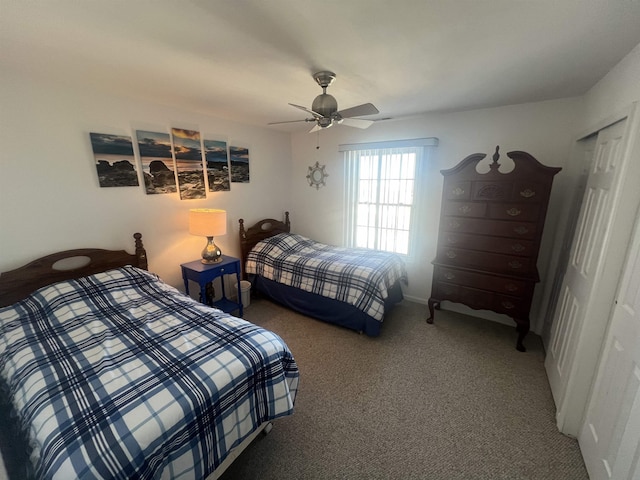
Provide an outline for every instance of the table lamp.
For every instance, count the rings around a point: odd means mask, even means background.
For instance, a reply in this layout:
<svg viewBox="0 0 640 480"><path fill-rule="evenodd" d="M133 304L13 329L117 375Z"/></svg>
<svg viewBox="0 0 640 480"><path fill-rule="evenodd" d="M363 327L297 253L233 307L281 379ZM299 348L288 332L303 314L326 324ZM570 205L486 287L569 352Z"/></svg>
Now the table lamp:
<svg viewBox="0 0 640 480"><path fill-rule="evenodd" d="M202 252L202 264L212 264L222 261L222 253L220 249L213 241L213 237L226 234L226 211L217 209L203 209L190 209L189 214L189 233L193 235L204 236L208 239L207 244Z"/></svg>

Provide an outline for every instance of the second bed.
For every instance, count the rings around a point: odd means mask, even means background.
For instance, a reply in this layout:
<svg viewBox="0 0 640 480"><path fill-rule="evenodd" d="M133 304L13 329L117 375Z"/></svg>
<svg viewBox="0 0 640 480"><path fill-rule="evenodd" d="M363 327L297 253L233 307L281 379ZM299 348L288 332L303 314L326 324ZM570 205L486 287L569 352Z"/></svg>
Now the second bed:
<svg viewBox="0 0 640 480"><path fill-rule="evenodd" d="M407 280L405 265L401 257L392 253L360 248L348 248L326 245L300 235L290 233L289 213L285 212L285 222L269 219L264 219L245 229L244 220L240 219L240 236L244 277L252 281L253 288L275 301L307 316L365 333L370 336L379 336L386 312L403 298L401 283Z"/></svg>

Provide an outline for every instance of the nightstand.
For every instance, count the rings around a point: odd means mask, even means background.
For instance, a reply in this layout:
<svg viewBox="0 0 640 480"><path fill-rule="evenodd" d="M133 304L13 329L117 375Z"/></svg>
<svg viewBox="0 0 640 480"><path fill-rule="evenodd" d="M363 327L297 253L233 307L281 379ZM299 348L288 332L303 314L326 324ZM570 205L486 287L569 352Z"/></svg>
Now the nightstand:
<svg viewBox="0 0 640 480"><path fill-rule="evenodd" d="M233 257L222 255L222 261L214 264L204 264L199 260L181 264L182 274L185 286L185 292L189 296L189 280L195 281L199 284L200 288L201 301L208 304L207 299L206 288L208 284L217 278L224 275L235 274L237 282L238 297L237 302L228 299L225 292L225 282L221 277L222 299L214 301L211 305L225 312L230 313L239 309L239 316L243 317L243 306L241 302L241 294L240 283L241 267L240 260Z"/></svg>

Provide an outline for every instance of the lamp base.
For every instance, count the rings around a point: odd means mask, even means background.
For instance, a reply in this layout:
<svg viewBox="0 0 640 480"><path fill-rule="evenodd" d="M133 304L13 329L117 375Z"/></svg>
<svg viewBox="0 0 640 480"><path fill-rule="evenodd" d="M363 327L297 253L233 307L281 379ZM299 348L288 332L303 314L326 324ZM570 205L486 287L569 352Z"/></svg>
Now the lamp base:
<svg viewBox="0 0 640 480"><path fill-rule="evenodd" d="M215 259L211 260L210 260L203 258L201 261L201 263L206 264L213 264L218 263L222 261L222 257L221 256Z"/></svg>
<svg viewBox="0 0 640 480"><path fill-rule="evenodd" d="M222 253L218 246L214 242L212 237L207 237L208 241L207 244L202 252L202 258L201 262L204 264L213 264L218 263L222 261Z"/></svg>

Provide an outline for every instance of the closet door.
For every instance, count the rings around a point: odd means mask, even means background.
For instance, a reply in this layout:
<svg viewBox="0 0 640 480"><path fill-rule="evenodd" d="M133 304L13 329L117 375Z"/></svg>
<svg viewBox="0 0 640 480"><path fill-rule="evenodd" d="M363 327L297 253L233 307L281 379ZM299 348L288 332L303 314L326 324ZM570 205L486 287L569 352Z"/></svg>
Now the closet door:
<svg viewBox="0 0 640 480"><path fill-rule="evenodd" d="M616 297L612 320L604 344L604 348L593 390L579 437L579 443L591 480L618 479L640 479L640 217L637 217L634 237L630 248L622 281Z"/></svg>
<svg viewBox="0 0 640 480"><path fill-rule="evenodd" d="M628 157L626 149L627 117L601 130L598 134L593 159L569 257L567 268L558 299L545 364L551 388L557 408L558 427L563 432L577 437L580 428L603 337L609 318L620 270L612 271L613 264L621 266L624 260L628 239L612 239L615 211L620 200L625 168L624 160Z"/></svg>

